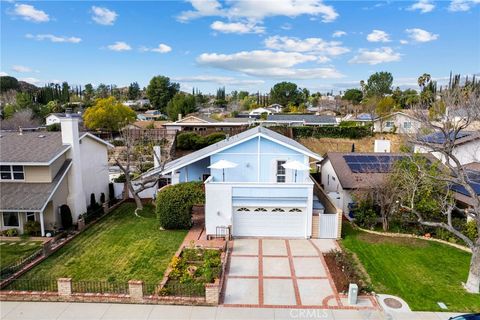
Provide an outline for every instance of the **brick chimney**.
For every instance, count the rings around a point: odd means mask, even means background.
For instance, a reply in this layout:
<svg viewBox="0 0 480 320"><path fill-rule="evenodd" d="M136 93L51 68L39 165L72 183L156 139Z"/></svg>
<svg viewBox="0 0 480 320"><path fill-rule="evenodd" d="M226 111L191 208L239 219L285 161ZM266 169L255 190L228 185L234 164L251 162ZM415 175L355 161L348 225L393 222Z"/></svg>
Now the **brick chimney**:
<svg viewBox="0 0 480 320"><path fill-rule="evenodd" d="M71 117L71 113L66 112L66 117L60 118L62 143L65 145L70 145L70 149L67 154L67 158L71 159L72 165L68 174L68 187L69 191L67 199L67 204L71 209L73 221L76 222L79 215L87 211L86 204L86 197L84 192L82 176L82 167L80 150L80 146L78 124L78 118Z"/></svg>

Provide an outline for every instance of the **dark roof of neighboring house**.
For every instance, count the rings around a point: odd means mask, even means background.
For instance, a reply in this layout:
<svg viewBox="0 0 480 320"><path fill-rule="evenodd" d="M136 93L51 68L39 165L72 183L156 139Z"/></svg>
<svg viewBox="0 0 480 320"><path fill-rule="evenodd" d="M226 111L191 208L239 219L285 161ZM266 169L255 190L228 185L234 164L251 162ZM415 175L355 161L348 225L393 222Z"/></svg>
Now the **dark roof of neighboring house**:
<svg viewBox="0 0 480 320"><path fill-rule="evenodd" d="M69 145L62 145L61 132L24 132L21 134L18 132L0 132L0 162L6 163L13 162L20 162L24 163L33 162L45 163L50 161L60 154L69 149Z"/></svg>
<svg viewBox="0 0 480 320"><path fill-rule="evenodd" d="M380 183L389 171L394 161L398 160L405 155L401 153L352 153L330 152L329 151L322 162L323 163L328 160L330 161L343 189L362 189L369 188L374 185ZM377 158L378 161L373 161L376 164L372 165L373 158ZM378 167L378 163L381 163L380 167Z"/></svg>
<svg viewBox="0 0 480 320"><path fill-rule="evenodd" d="M296 114L274 114L267 116L267 121L271 121L292 122L302 122L314 124L336 124L336 119L332 116L322 116L307 114L298 115Z"/></svg>
<svg viewBox="0 0 480 320"><path fill-rule="evenodd" d="M22 211L42 211L56 189L63 179L71 164L71 160L67 159L64 163L51 183L35 183L13 182L4 182L0 183L0 211L11 211L15 210Z"/></svg>
<svg viewBox="0 0 480 320"><path fill-rule="evenodd" d="M447 140L454 141L454 145L459 145L467 142L475 140L480 139L480 132L476 131L461 131L457 133L452 132L447 136L442 132L435 132L418 138L419 142L438 144L444 144Z"/></svg>
<svg viewBox="0 0 480 320"><path fill-rule="evenodd" d="M469 180L470 185L476 193L478 195L480 195L480 162L473 162L462 166L466 169L466 173ZM471 197L469 192L462 186L458 185L453 185L449 188L454 192L454 196L457 200L469 205L473 205L473 201Z"/></svg>

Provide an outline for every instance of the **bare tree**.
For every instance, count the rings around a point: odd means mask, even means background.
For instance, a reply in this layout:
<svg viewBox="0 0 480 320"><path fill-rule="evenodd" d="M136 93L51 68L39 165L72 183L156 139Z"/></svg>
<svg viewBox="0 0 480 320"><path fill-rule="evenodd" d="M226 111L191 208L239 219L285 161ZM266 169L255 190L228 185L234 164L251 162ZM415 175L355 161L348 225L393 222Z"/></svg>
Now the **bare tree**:
<svg viewBox="0 0 480 320"><path fill-rule="evenodd" d="M416 170L412 172L405 171L397 178L403 180L403 186L401 203L401 207L414 215L419 223L425 226L443 228L462 240L472 250L472 255L468 278L464 288L470 293L479 293L480 287L480 197L472 187L468 171L463 167L456 150L457 141L463 137L462 132L464 132L472 122L480 120L480 92L459 87L444 91L440 100L435 102L428 114L419 109L415 116L421 121L424 128L435 134L435 139L428 139L420 133L411 136L412 143L421 147L419 150L433 154L440 159L443 164L440 169L433 173L429 166L420 165L418 161L412 161L416 166ZM475 221L478 232L475 240L469 238L452 224L452 212L458 212ZM416 201L419 197L433 197L438 205L439 215L443 218L438 220L431 217L426 217L417 206ZM453 200L448 187L453 185L464 188L472 200L472 205L467 208L459 208ZM421 193L421 183L428 180L437 185L444 184L446 192L427 195ZM451 116L453 110L463 110L461 119ZM478 150L476 156L480 157Z"/></svg>
<svg viewBox="0 0 480 320"><path fill-rule="evenodd" d="M121 136L125 146L119 148L113 157L116 164L125 175L126 197L131 194L135 200L137 211L143 209L143 205L140 197L140 193L148 189L156 187L161 178L160 174L148 175L141 175L140 168L154 158L160 165L154 169L161 171L170 158L170 152L164 152L164 157L155 153L153 149L156 140L150 138L149 135L139 135L125 127L121 132ZM135 174L139 174L138 178L134 178Z"/></svg>
<svg viewBox="0 0 480 320"><path fill-rule="evenodd" d="M9 118L5 120L1 120L0 124L1 130L17 130L20 128L35 128L40 126L40 121L34 117L32 110L28 109L25 109L20 111L16 112Z"/></svg>

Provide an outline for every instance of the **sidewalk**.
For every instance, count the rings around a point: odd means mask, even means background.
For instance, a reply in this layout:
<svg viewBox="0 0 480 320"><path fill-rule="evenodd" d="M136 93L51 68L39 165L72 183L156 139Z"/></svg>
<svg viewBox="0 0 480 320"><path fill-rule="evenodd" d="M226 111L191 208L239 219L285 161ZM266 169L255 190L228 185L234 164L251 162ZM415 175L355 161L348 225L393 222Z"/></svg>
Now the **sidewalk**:
<svg viewBox="0 0 480 320"><path fill-rule="evenodd" d="M137 305L115 304L71 303L49 302L0 302L1 320L70 320L74 319L81 320L121 320L125 319L132 320L158 320L162 319L169 320L179 319L192 320L196 319L215 320L229 320L246 319L250 320L263 319L306 319L341 320L446 320L454 314L449 313L415 312L392 315L387 315L378 311L337 310L313 309L288 309L246 308L216 307L177 306L159 305Z"/></svg>

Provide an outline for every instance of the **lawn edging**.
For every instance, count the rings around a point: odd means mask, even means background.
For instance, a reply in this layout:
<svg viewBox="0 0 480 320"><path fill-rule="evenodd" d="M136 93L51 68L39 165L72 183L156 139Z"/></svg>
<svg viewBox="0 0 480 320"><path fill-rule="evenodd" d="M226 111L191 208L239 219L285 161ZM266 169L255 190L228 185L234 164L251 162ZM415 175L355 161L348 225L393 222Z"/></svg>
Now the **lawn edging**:
<svg viewBox="0 0 480 320"><path fill-rule="evenodd" d="M411 238L430 241L436 242L454 247L463 251L467 252L472 253L471 249L465 246L453 243L443 240L431 237L430 238L411 234L398 233L384 232L377 231L365 229L362 228L357 225L354 226L354 227L364 232L377 235L391 237L396 237Z"/></svg>

